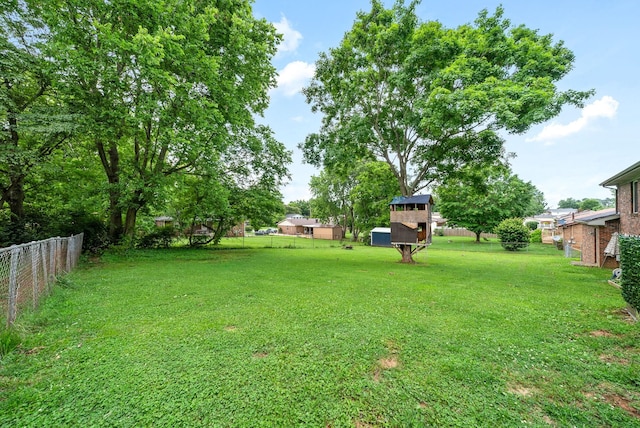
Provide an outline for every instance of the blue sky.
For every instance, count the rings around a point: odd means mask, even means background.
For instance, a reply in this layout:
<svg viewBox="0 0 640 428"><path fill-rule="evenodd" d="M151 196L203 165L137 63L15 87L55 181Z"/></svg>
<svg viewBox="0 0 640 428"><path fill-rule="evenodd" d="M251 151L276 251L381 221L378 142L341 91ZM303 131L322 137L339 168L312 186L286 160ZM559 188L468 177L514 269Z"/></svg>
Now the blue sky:
<svg viewBox="0 0 640 428"><path fill-rule="evenodd" d="M422 0L417 13L423 21L436 20L448 27L455 27L473 21L481 9L492 11L501 3L513 26L523 24L544 34L552 33L555 41L563 40L576 56L573 71L559 83L560 89L595 90L595 94L583 109L567 108L553 120L533 128L523 135L506 135L506 150L516 154L511 168L522 179L530 182L543 192L549 207L556 207L559 200L571 197L581 199L586 197L607 198L612 192L599 186L601 182L640 160L640 148L636 128L640 121L640 26L636 23L640 14L640 1L632 0L541 0L533 1L511 0L494 1L450 0ZM278 87L271 91L271 104L262 121L274 130L276 138L293 151L294 162L290 167L292 179L282 190L285 202L311 198L308 187L309 178L319 172L312 167L302 163L300 151L296 147L308 134L319 130L321 117L312 113L300 91L313 75L318 54L338 45L344 35L352 26L358 10L370 10L370 0L256 0L253 5L254 15L272 22L285 38L273 62L279 73ZM386 0L384 5L391 6L394 0Z"/></svg>

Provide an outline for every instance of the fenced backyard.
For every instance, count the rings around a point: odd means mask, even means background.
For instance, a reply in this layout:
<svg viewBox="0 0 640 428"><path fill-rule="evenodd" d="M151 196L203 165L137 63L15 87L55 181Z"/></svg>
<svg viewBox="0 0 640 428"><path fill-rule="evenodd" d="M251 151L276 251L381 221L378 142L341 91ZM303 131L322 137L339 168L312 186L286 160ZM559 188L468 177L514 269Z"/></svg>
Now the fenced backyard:
<svg viewBox="0 0 640 428"><path fill-rule="evenodd" d="M82 248L83 234L62 238L58 237L0 249L0 306L6 325L11 326L21 310L27 307L36 308L42 296L47 294L58 275L69 272L77 265Z"/></svg>
<svg viewBox="0 0 640 428"><path fill-rule="evenodd" d="M608 284L609 270L574 266L552 245L532 244L527 251L506 252L493 242L474 243L471 239L438 237L413 266L398 263L399 255L394 249L357 246L348 251L337 242L323 247L278 246L277 236L246 241L256 246L239 248L236 241L224 241L219 249L206 248L107 252L100 260L89 259L68 275L36 311L26 311L15 323L25 334L19 349L0 360L0 426L316 426L320 427L501 426L640 426L640 332L624 311L625 304L619 290Z"/></svg>

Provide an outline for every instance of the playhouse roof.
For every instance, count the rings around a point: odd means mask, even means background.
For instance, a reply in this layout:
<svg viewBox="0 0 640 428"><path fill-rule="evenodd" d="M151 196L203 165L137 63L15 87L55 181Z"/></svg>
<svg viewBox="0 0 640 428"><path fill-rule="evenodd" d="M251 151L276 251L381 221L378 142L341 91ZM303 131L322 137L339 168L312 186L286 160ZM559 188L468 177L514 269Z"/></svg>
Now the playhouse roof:
<svg viewBox="0 0 640 428"><path fill-rule="evenodd" d="M433 203L432 195L428 194L423 195L416 195L408 197L401 196L393 198L390 205L395 205L418 204L429 204Z"/></svg>

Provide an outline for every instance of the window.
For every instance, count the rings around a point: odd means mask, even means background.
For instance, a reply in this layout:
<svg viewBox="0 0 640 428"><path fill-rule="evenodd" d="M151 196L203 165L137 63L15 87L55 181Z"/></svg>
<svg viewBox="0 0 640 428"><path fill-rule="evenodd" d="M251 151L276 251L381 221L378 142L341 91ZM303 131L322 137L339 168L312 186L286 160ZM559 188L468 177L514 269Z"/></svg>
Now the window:
<svg viewBox="0 0 640 428"><path fill-rule="evenodd" d="M632 211L633 213L637 213L639 212L638 189L638 181L634 181L632 182L631 183L631 193Z"/></svg>

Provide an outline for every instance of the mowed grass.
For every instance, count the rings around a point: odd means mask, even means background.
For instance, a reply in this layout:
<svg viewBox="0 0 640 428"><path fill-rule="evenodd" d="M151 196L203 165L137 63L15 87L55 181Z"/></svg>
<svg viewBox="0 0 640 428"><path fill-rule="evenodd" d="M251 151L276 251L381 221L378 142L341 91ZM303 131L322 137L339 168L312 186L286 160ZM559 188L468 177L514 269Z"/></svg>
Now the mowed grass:
<svg viewBox="0 0 640 428"><path fill-rule="evenodd" d="M508 253L493 243L473 244L469 239L441 240L416 257L417 265L398 264L399 254L393 249L367 247L298 249L176 249L105 255L100 262L88 262L63 280L38 311L18 319L24 340L19 350L0 361L0 426L219 426L248 427L271 426L364 427L387 426L640 426L640 328L625 316L620 291L608 285L609 270L573 266L552 246L533 246L528 252Z"/></svg>

